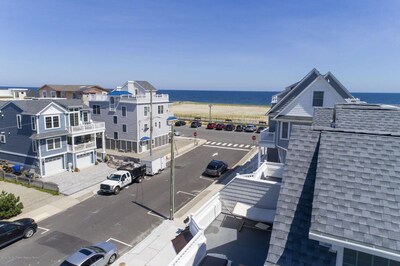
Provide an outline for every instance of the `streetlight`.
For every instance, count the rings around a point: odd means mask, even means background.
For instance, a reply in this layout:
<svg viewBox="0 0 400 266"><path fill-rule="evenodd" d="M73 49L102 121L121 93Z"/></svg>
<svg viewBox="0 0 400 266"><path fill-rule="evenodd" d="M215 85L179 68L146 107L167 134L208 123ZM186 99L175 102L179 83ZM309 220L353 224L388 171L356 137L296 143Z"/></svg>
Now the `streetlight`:
<svg viewBox="0 0 400 266"><path fill-rule="evenodd" d="M209 106L209 121L211 124L211 109L213 105L211 104L207 105Z"/></svg>
<svg viewBox="0 0 400 266"><path fill-rule="evenodd" d="M174 208L175 210L174 201L174 190L175 168L174 146L174 129L175 123L178 119L176 117L172 116L167 118L167 122L171 127L171 149L170 178L170 220L174 220Z"/></svg>

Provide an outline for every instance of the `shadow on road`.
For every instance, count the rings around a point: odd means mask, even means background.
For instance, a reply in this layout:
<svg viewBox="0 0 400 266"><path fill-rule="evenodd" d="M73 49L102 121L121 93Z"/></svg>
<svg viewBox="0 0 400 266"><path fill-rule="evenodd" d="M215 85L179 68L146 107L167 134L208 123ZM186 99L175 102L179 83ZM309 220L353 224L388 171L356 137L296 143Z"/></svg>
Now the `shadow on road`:
<svg viewBox="0 0 400 266"><path fill-rule="evenodd" d="M133 201L131 202L145 209L146 210L150 211L154 214L158 216L160 216L160 218L167 219L169 218L164 215L144 205L140 203Z"/></svg>
<svg viewBox="0 0 400 266"><path fill-rule="evenodd" d="M36 243L52 248L63 254L67 255L71 254L76 251L80 248L82 247L91 245L92 243L78 237L58 231L54 231L47 234L43 237L39 239Z"/></svg>

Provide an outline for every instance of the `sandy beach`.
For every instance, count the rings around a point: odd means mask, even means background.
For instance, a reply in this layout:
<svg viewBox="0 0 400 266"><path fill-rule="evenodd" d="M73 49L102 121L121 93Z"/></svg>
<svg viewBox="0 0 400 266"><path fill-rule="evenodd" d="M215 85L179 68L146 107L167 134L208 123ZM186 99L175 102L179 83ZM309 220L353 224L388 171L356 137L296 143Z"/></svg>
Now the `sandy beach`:
<svg viewBox="0 0 400 266"><path fill-rule="evenodd" d="M211 116L213 121L225 121L226 119L230 119L236 123L257 123L261 121L267 122L267 118L264 114L269 110L270 106L245 105L223 104L213 104L211 108ZM201 117L202 120L208 121L209 117L209 110L210 112L209 104L205 103L185 102L175 102L170 105L171 112L179 118L184 119L191 120L197 117Z"/></svg>

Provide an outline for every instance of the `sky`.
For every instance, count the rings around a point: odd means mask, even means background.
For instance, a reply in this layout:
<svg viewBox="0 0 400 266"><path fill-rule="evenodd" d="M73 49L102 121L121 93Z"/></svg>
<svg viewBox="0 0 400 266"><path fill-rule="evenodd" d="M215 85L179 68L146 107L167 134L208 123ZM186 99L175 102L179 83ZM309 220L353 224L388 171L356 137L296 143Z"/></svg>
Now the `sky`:
<svg viewBox="0 0 400 266"><path fill-rule="evenodd" d="M146 80L161 89L236 90L250 90L277 91L301 79L314 67L322 73L331 71L350 92L400 92L400 1L340 0L299 1L203 0L167 0L163 1L107 0L0 0L0 86L40 86L44 84L95 84L109 88L120 86L128 80Z"/></svg>

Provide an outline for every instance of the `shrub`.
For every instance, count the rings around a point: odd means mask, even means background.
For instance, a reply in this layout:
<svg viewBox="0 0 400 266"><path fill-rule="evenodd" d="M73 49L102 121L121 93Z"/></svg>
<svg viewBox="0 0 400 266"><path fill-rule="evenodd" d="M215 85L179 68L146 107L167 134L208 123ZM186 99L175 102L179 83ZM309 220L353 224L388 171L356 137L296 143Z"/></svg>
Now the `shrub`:
<svg viewBox="0 0 400 266"><path fill-rule="evenodd" d="M109 158L108 155L105 155L104 160L104 162L108 162Z"/></svg>
<svg viewBox="0 0 400 266"><path fill-rule="evenodd" d="M20 200L19 196L16 197L14 194L5 192L6 191L2 191L0 195L0 219L8 219L13 217L16 216L22 212L23 206L22 202L19 202Z"/></svg>

